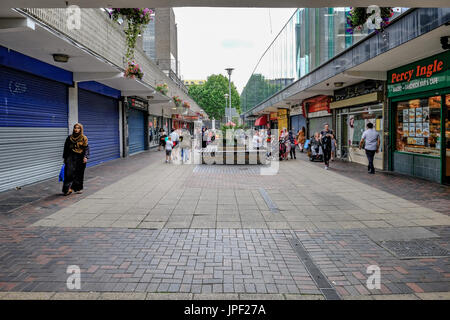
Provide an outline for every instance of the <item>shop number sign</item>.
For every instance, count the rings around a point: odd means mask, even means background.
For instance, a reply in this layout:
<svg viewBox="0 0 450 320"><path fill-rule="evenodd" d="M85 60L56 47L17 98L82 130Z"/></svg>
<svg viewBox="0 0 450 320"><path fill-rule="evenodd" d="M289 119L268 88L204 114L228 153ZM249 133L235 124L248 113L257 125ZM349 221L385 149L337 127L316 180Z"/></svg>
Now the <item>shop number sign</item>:
<svg viewBox="0 0 450 320"><path fill-rule="evenodd" d="M438 89L446 87L450 84L450 70L449 66L450 56L450 51L448 51L443 53L397 69L391 70L388 74L388 96L391 97L425 91Z"/></svg>

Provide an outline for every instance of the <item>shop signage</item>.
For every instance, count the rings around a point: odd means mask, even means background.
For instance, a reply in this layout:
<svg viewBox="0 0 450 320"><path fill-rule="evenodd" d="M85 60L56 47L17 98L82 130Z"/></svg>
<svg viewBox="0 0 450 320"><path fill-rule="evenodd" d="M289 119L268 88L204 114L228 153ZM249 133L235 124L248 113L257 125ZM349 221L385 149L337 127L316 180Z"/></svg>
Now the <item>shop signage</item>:
<svg viewBox="0 0 450 320"><path fill-rule="evenodd" d="M277 112L271 112L270 115L270 120L277 120Z"/></svg>
<svg viewBox="0 0 450 320"><path fill-rule="evenodd" d="M364 119L372 119L376 118L376 115L374 113L364 112L361 115L361 117Z"/></svg>
<svg viewBox="0 0 450 320"><path fill-rule="evenodd" d="M279 121L282 120L287 119L287 109L279 109L277 113L277 118Z"/></svg>
<svg viewBox="0 0 450 320"><path fill-rule="evenodd" d="M290 112L291 117L292 116L295 115L299 115L303 114L302 106L300 105L296 105L298 106L293 107Z"/></svg>
<svg viewBox="0 0 450 320"><path fill-rule="evenodd" d="M178 114L172 114L172 119L185 120L198 120L198 116L185 116Z"/></svg>
<svg viewBox="0 0 450 320"><path fill-rule="evenodd" d="M303 105L307 107L308 114L309 113L319 112L322 111L326 111L331 114L330 107L330 97L326 96L318 96L318 97L307 99L303 101Z"/></svg>
<svg viewBox="0 0 450 320"><path fill-rule="evenodd" d="M141 110L148 111L148 102L144 101L140 99L127 97L125 99L125 103L127 104L129 108L133 108Z"/></svg>
<svg viewBox="0 0 450 320"><path fill-rule="evenodd" d="M334 91L334 101L339 101L354 98L360 96L366 95L375 92L383 92L383 81L373 80L367 80L360 83L344 88Z"/></svg>
<svg viewBox="0 0 450 320"><path fill-rule="evenodd" d="M392 97L402 95L438 89L450 86L450 51L443 52L444 53L430 57L408 65L392 70L388 72L388 97Z"/></svg>

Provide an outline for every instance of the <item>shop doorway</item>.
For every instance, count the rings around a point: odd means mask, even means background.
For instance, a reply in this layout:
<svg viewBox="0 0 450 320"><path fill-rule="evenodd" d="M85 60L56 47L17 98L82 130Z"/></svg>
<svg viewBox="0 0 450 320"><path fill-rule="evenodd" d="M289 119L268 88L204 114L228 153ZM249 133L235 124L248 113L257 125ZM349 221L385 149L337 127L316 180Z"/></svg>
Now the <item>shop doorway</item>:
<svg viewBox="0 0 450 320"><path fill-rule="evenodd" d="M341 145L340 153L342 159L347 159L347 161L349 156L348 135L348 116L347 114L343 114L340 118L341 119L340 123L341 129L340 135L342 138L340 139Z"/></svg>

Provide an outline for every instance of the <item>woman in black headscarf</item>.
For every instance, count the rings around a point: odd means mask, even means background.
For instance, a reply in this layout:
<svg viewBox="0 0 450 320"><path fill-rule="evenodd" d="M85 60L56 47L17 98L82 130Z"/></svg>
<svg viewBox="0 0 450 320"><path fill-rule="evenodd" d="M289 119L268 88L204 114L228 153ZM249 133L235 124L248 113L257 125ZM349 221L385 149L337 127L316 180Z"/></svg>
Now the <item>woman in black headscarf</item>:
<svg viewBox="0 0 450 320"><path fill-rule="evenodd" d="M86 166L87 160L89 157L89 153L88 138L83 133L83 126L79 123L74 124L72 135L68 136L65 142L63 156L65 165L63 191L64 195L68 195L73 192L82 193L83 187L84 173Z"/></svg>

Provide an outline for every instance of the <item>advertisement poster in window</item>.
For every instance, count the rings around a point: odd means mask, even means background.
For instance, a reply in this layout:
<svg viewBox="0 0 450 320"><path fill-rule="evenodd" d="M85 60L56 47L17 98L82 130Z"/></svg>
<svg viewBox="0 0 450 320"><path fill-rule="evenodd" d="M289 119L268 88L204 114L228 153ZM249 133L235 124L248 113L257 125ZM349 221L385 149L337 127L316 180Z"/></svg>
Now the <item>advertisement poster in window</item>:
<svg viewBox="0 0 450 320"><path fill-rule="evenodd" d="M403 122L409 122L409 109L403 109Z"/></svg>
<svg viewBox="0 0 450 320"><path fill-rule="evenodd" d="M415 137L415 123L410 123L409 126L409 137Z"/></svg>
<svg viewBox="0 0 450 320"><path fill-rule="evenodd" d="M424 138L419 138L409 137L407 141L408 144L413 145L424 146Z"/></svg>
<svg viewBox="0 0 450 320"><path fill-rule="evenodd" d="M414 108L410 108L409 111L409 122L415 122L415 110Z"/></svg>
<svg viewBox="0 0 450 320"><path fill-rule="evenodd" d="M422 123L416 123L416 135L414 136L418 137L422 137L423 136L422 133Z"/></svg>
<svg viewBox="0 0 450 320"><path fill-rule="evenodd" d="M419 107L419 108L414 109L416 110L415 114L416 112L416 122L422 122L422 118L423 114L422 112L422 108Z"/></svg>
<svg viewBox="0 0 450 320"><path fill-rule="evenodd" d="M404 137L408 137L409 133L409 124L407 123L403 123L403 135Z"/></svg>
<svg viewBox="0 0 450 320"><path fill-rule="evenodd" d="M422 129L422 136L425 137L429 137L429 123L425 122L424 124L423 122Z"/></svg>

